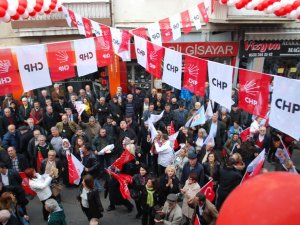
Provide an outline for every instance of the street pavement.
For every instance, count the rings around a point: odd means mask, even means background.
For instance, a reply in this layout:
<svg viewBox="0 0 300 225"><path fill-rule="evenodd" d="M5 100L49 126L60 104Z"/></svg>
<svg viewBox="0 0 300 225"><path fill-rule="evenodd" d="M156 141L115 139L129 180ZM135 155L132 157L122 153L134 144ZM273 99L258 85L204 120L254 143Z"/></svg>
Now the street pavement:
<svg viewBox="0 0 300 225"><path fill-rule="evenodd" d="M62 195L62 204L64 208L66 216L66 220L68 225L88 225L88 221L86 217L81 210L79 202L75 199L78 194L78 188L64 188ZM104 194L102 191L101 196L101 201L105 210L103 216L100 220L102 225L141 225L141 219L135 219L136 212L135 208L130 214L124 206L116 206L116 210L108 212L106 210L109 204L109 200L104 198ZM42 210L42 205L36 196L27 206L28 215L30 216L30 221L31 225L44 225L48 222L43 221Z"/></svg>

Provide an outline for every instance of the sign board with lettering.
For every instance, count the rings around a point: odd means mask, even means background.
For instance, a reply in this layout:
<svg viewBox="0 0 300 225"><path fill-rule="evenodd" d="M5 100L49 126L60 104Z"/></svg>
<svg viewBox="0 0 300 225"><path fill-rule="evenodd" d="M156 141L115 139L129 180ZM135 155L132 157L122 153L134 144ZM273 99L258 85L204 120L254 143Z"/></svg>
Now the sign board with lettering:
<svg viewBox="0 0 300 225"><path fill-rule="evenodd" d="M260 41L256 41L248 40L246 41L242 40L240 44L240 56L241 58L246 57L250 58L259 57L269 57L290 56L300 56L300 41L295 40L288 41L288 40Z"/></svg>

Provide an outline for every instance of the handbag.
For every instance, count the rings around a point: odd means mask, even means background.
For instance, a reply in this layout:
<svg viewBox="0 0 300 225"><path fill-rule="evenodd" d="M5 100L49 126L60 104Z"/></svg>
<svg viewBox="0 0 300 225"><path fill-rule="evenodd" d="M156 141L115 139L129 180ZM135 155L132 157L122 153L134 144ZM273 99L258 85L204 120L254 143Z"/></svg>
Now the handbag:
<svg viewBox="0 0 300 225"><path fill-rule="evenodd" d="M52 183L51 186L52 195L55 197L56 197L60 194L63 189L63 185L59 183Z"/></svg>

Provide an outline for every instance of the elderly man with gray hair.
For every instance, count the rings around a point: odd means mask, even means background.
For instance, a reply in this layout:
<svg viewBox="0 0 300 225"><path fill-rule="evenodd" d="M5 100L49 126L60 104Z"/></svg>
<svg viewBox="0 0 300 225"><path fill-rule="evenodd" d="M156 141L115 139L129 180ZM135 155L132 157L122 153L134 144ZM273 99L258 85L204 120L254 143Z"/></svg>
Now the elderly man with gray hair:
<svg viewBox="0 0 300 225"><path fill-rule="evenodd" d="M100 124L96 120L94 116L91 116L88 123L82 122L81 117L78 117L79 121L79 124L83 129L85 133L89 139L90 140L92 140L98 135L101 128Z"/></svg>
<svg viewBox="0 0 300 225"><path fill-rule="evenodd" d="M63 209L58 203L55 199L49 198L51 199L46 200L45 205L45 209L50 213L48 219L48 225L67 225L65 218L65 214Z"/></svg>
<svg viewBox="0 0 300 225"><path fill-rule="evenodd" d="M11 214L8 210L4 209L6 210L0 210L0 224L9 225L21 225L17 218Z"/></svg>

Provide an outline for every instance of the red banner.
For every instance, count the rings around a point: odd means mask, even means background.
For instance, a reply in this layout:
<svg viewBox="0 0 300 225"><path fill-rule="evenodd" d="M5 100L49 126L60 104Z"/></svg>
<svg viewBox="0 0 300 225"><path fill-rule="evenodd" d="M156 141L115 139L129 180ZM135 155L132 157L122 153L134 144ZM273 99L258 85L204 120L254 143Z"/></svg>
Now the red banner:
<svg viewBox="0 0 300 225"><path fill-rule="evenodd" d="M145 39L148 40L147 32L145 27L141 27L133 30L132 31L133 34Z"/></svg>
<svg viewBox="0 0 300 225"><path fill-rule="evenodd" d="M97 63L98 67L102 67L107 66L112 63L113 57L112 43L106 40L107 39L103 36L100 36L95 38L96 51Z"/></svg>
<svg viewBox="0 0 300 225"><path fill-rule="evenodd" d="M21 185L26 194L34 196L36 196L36 192L35 192L30 188L29 184L29 180L25 174L24 172L20 172L19 174L22 179L22 181Z"/></svg>
<svg viewBox="0 0 300 225"><path fill-rule="evenodd" d="M190 18L189 11L187 10L183 12L181 12L181 16L182 26L184 34L187 34L191 32L192 30L192 24Z"/></svg>
<svg viewBox="0 0 300 225"><path fill-rule="evenodd" d="M203 2L199 4L198 3L198 7L201 14L204 22L207 23L209 22L209 20L207 12L205 8L204 2Z"/></svg>
<svg viewBox="0 0 300 225"><path fill-rule="evenodd" d="M18 74L18 69L17 65L15 65L11 51L11 49L0 49L0 96L3 96L8 93L13 93L14 91L18 91L23 88L22 87L22 86L19 73Z"/></svg>
<svg viewBox="0 0 300 225"><path fill-rule="evenodd" d="M74 27L78 27L76 20L75 14L72 10L68 10L68 12L72 22L72 24Z"/></svg>
<svg viewBox="0 0 300 225"><path fill-rule="evenodd" d="M183 84L183 88L184 88L188 90L198 96L204 96L205 94L205 84L207 76L207 67L208 69L207 61L197 58L186 55L185 56L185 67Z"/></svg>
<svg viewBox="0 0 300 225"><path fill-rule="evenodd" d="M167 19L160 20L159 23L161 33L162 41L164 42L168 42L172 40L173 40L173 36L170 22L169 18L165 18Z"/></svg>
<svg viewBox="0 0 300 225"><path fill-rule="evenodd" d="M269 88L271 81L271 76L264 74L256 72L239 69L239 108L240 108L254 115L263 117L264 118L267 114L269 110L268 108L269 98Z"/></svg>
<svg viewBox="0 0 300 225"><path fill-rule="evenodd" d="M130 45L129 40L130 40L132 36L129 32L130 31L124 30L122 30L122 38L120 46L118 52L119 53L126 51L130 50L129 49L129 43Z"/></svg>
<svg viewBox="0 0 300 225"><path fill-rule="evenodd" d="M164 48L154 44L150 42L147 42L147 60L146 71L153 75L153 76L157 78L161 78L162 74L162 69L161 67L164 56L165 49Z"/></svg>
<svg viewBox="0 0 300 225"><path fill-rule="evenodd" d="M93 34L91 22L90 20L84 17L82 17L82 20L86 35L84 36L89 37L93 37Z"/></svg>
<svg viewBox="0 0 300 225"><path fill-rule="evenodd" d="M122 170L123 165L134 159L134 155L132 155L126 148L123 153L121 155L111 166L112 168L116 168L120 170Z"/></svg>
<svg viewBox="0 0 300 225"><path fill-rule="evenodd" d="M48 44L47 47L48 48L47 55L49 68L52 81L55 82L75 77L76 73L75 72L75 61L74 52L72 51L71 42L62 42L58 43Z"/></svg>

